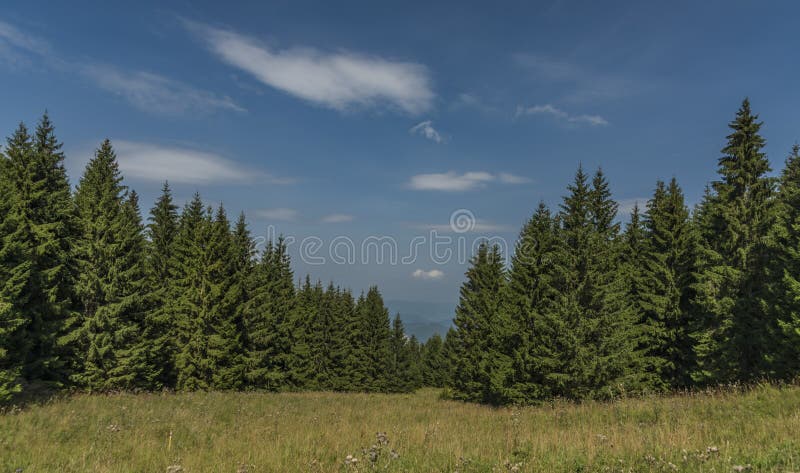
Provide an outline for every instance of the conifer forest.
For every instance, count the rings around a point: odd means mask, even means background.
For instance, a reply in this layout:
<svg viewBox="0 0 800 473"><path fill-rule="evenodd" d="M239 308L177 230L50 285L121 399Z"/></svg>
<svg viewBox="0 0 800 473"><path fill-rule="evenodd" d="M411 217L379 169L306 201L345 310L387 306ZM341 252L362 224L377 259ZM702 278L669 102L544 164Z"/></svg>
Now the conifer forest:
<svg viewBox="0 0 800 473"><path fill-rule="evenodd" d="M450 331L421 342L406 333L401 317L389 313L378 287L353 289L295 274L282 237L257 248L245 215L229 216L223 206L209 207L198 193L187 203L175 202L168 182L154 204L140 202L136 191L126 185L111 141L102 141L76 182L69 182L61 143L47 113L30 129L23 123L9 134L0 159L0 402L6 403L53 392L322 391L402 393L433 386L451 399L495 405L537 404L558 399L584 401L766 382L790 382L800 375L800 145L792 146L780 169L773 170L763 149L762 122L746 98L733 116L717 157L717 176L711 176L702 201L690 209L679 181L668 176L652 185L652 195L621 222L609 179L601 169L578 168L557 207L529 202L531 218L522 226L512 254L502 254L497 245L481 244L466 273Z"/></svg>

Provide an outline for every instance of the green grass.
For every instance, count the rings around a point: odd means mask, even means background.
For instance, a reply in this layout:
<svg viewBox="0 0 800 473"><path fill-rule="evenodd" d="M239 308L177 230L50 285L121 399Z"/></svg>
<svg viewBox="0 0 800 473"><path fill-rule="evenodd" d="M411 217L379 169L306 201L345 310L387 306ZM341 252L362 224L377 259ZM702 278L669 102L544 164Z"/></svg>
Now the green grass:
<svg viewBox="0 0 800 473"><path fill-rule="evenodd" d="M376 432L386 432L389 444L378 448L377 471L540 472L637 471L730 472L749 465L749 471L800 471L800 388L763 386L743 393L727 392L620 400L616 402L575 404L558 402L542 407L500 409L441 400L438 391L428 389L412 395L309 393L215 393L120 395L78 395L0 415L0 473L13 472L19 467L24 472L165 472L169 466L180 465L185 472L321 472L374 471L367 450L376 442ZM347 454L358 458L357 464L345 465Z"/></svg>

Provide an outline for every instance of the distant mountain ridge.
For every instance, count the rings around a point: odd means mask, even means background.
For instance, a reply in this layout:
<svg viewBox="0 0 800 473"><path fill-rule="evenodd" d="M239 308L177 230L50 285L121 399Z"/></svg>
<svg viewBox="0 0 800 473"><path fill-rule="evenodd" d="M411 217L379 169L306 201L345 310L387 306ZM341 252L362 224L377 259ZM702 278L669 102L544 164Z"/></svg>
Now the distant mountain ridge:
<svg viewBox="0 0 800 473"><path fill-rule="evenodd" d="M415 335L422 343L436 333L444 337L449 328L452 326L452 320L456 305L448 303L427 302L421 301L387 300L386 305L389 309L392 316L399 313L404 324L408 334Z"/></svg>

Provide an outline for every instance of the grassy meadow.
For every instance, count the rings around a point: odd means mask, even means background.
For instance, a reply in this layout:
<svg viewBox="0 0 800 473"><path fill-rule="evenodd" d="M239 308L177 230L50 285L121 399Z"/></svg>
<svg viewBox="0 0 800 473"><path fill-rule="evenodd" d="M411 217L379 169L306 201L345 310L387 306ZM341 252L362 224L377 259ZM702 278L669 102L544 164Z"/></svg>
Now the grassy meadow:
<svg viewBox="0 0 800 473"><path fill-rule="evenodd" d="M409 395L314 393L226 393L77 395L0 414L0 472L249 472L503 472L674 471L709 472L766 471L785 472L800 471L800 388L764 386L743 393L721 392L621 400L610 403L557 403L527 408L494 408L442 400L437 390L425 390Z"/></svg>

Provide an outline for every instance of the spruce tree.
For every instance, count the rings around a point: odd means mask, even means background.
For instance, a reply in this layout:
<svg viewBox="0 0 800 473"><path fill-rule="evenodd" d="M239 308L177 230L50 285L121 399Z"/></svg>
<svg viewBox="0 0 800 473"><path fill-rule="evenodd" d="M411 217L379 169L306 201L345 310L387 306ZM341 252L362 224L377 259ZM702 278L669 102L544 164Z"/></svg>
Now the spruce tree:
<svg viewBox="0 0 800 473"><path fill-rule="evenodd" d="M577 341L574 336L574 328L558 309L564 285L564 247L557 221L544 204L540 203L535 213L523 228L516 246L511 267L508 300L508 307L513 329L510 334L514 366L513 395L518 402L532 402L557 396L567 395L570 375L565 362L576 355Z"/></svg>
<svg viewBox="0 0 800 473"><path fill-rule="evenodd" d="M13 395L22 391L22 370L25 359L24 330L27 322L25 294L31 271L29 256L31 252L29 234L23 225L25 210L21 203L15 184L27 178L26 164L31 158L31 147L27 129L21 124L14 135L8 139L7 156L0 154L0 226L0 290L0 404L10 401Z"/></svg>
<svg viewBox="0 0 800 473"><path fill-rule="evenodd" d="M751 110L749 101L745 99L730 126L731 132L718 163L719 180L712 183L712 191L703 205L705 222L703 252L704 263L697 287L698 301L704 313L704 331L699 338L698 353L701 370L698 375L706 382L751 381L771 374L777 323L767 310L768 252L767 238L773 219L773 180L765 175L771 170L763 150L765 141L760 134L761 123Z"/></svg>
<svg viewBox="0 0 800 473"><path fill-rule="evenodd" d="M782 379L790 379L800 374L800 145L795 144L782 172L777 200L777 221L772 230L772 240L774 247L770 279L772 290L773 310L781 329L779 348L775 363L775 374Z"/></svg>
<svg viewBox="0 0 800 473"><path fill-rule="evenodd" d="M183 211L175 248L177 265L175 286L177 294L172 309L176 323L178 350L176 355L177 389L182 390L236 389L241 386L244 372L240 333L236 324L235 292L231 291L233 280L232 248L230 226L222 206L215 212L211 209L204 210L200 196L196 195Z"/></svg>
<svg viewBox="0 0 800 473"><path fill-rule="evenodd" d="M366 296L362 298L357 306L361 326L360 335L361 339L359 344L363 352L365 380L364 390L374 392L385 392L388 388L387 370L390 357L390 320L388 310L385 306L382 296L376 286L369 288Z"/></svg>
<svg viewBox="0 0 800 473"><path fill-rule="evenodd" d="M175 245L178 232L178 207L174 204L169 184L165 182L162 188L162 192L150 212L147 234L148 238L146 256L146 263L149 293L147 299L148 308L144 329L144 337L151 343L151 366L157 371L155 381L157 386L171 388L175 387L176 377L174 359L177 348L174 315L170 310L171 302L176 295L173 285L177 264L175 252Z"/></svg>
<svg viewBox="0 0 800 473"><path fill-rule="evenodd" d="M69 336L76 344L83 361L81 368L74 376L74 381L80 386L93 391L102 391L147 387L151 373L146 363L147 357L141 339L144 313L145 277L143 254L144 240L136 196L127 194L110 141L105 140L87 166L78 186L75 197L81 233L76 245L76 258L79 270L76 292L80 302L80 321Z"/></svg>
<svg viewBox="0 0 800 473"><path fill-rule="evenodd" d="M31 137L23 123L9 139L0 170L0 211L0 275L3 279L0 289L0 317L3 322L5 359L0 364L0 370L10 372L3 377L24 380L25 384L57 386L66 381L68 353L59 342L67 322L71 317L74 270L71 254L75 231L74 209L63 163L64 156L49 118L46 113ZM15 391L19 381L13 381Z"/></svg>
<svg viewBox="0 0 800 473"><path fill-rule="evenodd" d="M422 385L430 387L435 387L440 388L446 385L448 377L448 365L447 356L444 349L444 343L442 337L437 333L431 336L423 345L421 352L421 363Z"/></svg>
<svg viewBox="0 0 800 473"><path fill-rule="evenodd" d="M659 180L653 197L648 203L648 209L645 220L648 236L648 243L642 268L646 285L642 300L645 312L647 372L657 373L660 382L656 389L687 388L693 384L692 375L696 370L693 335L696 325L694 318L694 276L696 272L696 240L682 191L674 177L667 186Z"/></svg>
<svg viewBox="0 0 800 473"><path fill-rule="evenodd" d="M415 357L415 351L418 350L418 342L416 347L410 343L410 339L406 336L403 324L399 314L396 315L392 323L392 328L390 342L388 369L388 390L391 392L411 392L416 388Z"/></svg>
<svg viewBox="0 0 800 473"><path fill-rule="evenodd" d="M508 387L511 376L511 362L506 341L509 325L503 302L507 289L507 282L503 259L497 246L490 248L486 242L482 242L473 258L460 291L460 298L454 321L457 331L455 366L453 385L456 397L463 400L500 404L507 402L509 395Z"/></svg>

